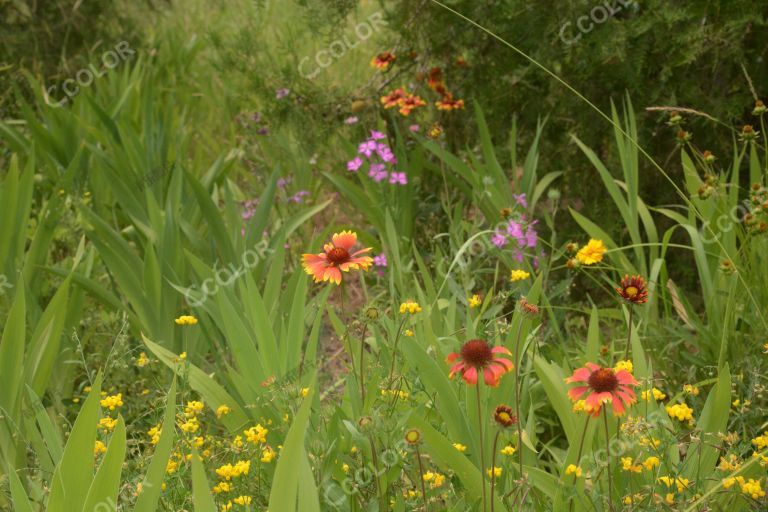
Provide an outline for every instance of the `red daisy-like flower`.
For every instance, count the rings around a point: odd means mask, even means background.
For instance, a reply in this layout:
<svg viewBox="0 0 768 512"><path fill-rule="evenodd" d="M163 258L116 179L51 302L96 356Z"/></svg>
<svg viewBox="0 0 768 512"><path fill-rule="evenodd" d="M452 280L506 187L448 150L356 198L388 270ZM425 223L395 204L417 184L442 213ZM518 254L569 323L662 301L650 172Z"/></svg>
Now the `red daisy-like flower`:
<svg viewBox="0 0 768 512"><path fill-rule="evenodd" d="M629 372L625 370L616 371L610 368L605 368L593 363L586 363L585 367L576 369L571 377L564 379L568 383L577 383L582 384L569 390L568 395L575 403L588 393L585 402L594 417L599 415L602 405L608 403L612 404L614 416L620 416L624 414L626 408L636 402L636 393L632 388L640 385Z"/></svg>
<svg viewBox="0 0 768 512"><path fill-rule="evenodd" d="M393 108L400 105L406 98L407 94L404 88L399 88L392 91L388 94L380 98L380 100L385 109Z"/></svg>
<svg viewBox="0 0 768 512"><path fill-rule="evenodd" d="M446 363L453 364L450 370L450 378L459 373L467 384L473 385L477 384L478 373L482 372L486 385L497 386L502 376L514 368L513 362L501 356L503 354L512 354L509 350L502 346L491 347L486 341L479 339L472 339L463 345L459 353L450 353L446 359Z"/></svg>
<svg viewBox="0 0 768 512"><path fill-rule="evenodd" d="M402 115L407 116L410 114L413 109L426 105L426 103L423 99L418 96L414 95L409 95L401 101L399 111Z"/></svg>
<svg viewBox="0 0 768 512"><path fill-rule="evenodd" d="M380 70L386 70L392 62L394 62L396 58L395 55L388 51L386 51L377 55L373 58L371 62L371 66L376 68Z"/></svg>
<svg viewBox="0 0 768 512"><path fill-rule="evenodd" d="M464 108L464 99L454 99L453 94L448 92L443 95L443 98L436 103L438 110L443 110L450 111Z"/></svg>
<svg viewBox="0 0 768 512"><path fill-rule="evenodd" d="M332 243L324 244L324 252L319 254L302 254L303 266L306 272L313 276L315 282L329 281L339 285L342 279L342 273L355 269L367 270L373 262L371 256L361 256L371 250L371 248L365 248L355 252L351 252L352 247L358 242L356 233L349 231L333 234Z"/></svg>
<svg viewBox="0 0 768 512"><path fill-rule="evenodd" d="M637 275L633 276L625 275L621 282L621 286L616 288L616 290L626 301L637 304L642 304L648 302L648 293L645 280L641 276Z"/></svg>

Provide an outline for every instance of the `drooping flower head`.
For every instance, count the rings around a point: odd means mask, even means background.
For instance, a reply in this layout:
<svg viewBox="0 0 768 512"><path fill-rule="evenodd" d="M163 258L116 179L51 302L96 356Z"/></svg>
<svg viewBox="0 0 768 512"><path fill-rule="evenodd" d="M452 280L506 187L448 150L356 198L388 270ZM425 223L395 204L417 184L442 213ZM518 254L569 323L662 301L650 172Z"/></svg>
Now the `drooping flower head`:
<svg viewBox="0 0 768 512"><path fill-rule="evenodd" d="M312 275L315 282L329 281L339 285L342 279L342 272L359 269L367 271L373 261L372 257L363 255L372 249L366 248L351 253L352 248L357 242L357 234L348 230L333 235L332 242L324 245L324 252L319 254L302 254L303 266L308 275Z"/></svg>
<svg viewBox="0 0 768 512"><path fill-rule="evenodd" d="M568 394L572 401L576 402L586 394L585 403L589 411L594 417L598 416L603 404L612 404L614 416L620 416L625 413L625 408L636 402L636 395L633 387L640 385L629 372L625 370L616 371L611 368L605 368L593 363L587 363L585 367L576 369L571 377L566 378L567 384L576 383L580 385L569 389Z"/></svg>
<svg viewBox="0 0 768 512"><path fill-rule="evenodd" d="M504 405L500 405L495 408L493 416L494 420L499 426L503 428L507 428L512 426L518 423L518 418L514 415L511 407Z"/></svg>
<svg viewBox="0 0 768 512"><path fill-rule="evenodd" d="M467 384L473 385L477 384L478 373L482 372L486 385L497 386L502 376L514 368L512 361L500 356L504 354L510 354L509 350L502 346L492 347L485 341L480 339L472 339L463 345L459 353L450 353L445 361L453 365L450 370L450 378L459 373Z"/></svg>
<svg viewBox="0 0 768 512"><path fill-rule="evenodd" d="M631 303L636 304L642 304L648 302L648 293L645 280L641 276L637 275L633 276L625 275L621 282L621 286L616 288L616 290L622 298Z"/></svg>
<svg viewBox="0 0 768 512"><path fill-rule="evenodd" d="M585 265L592 265L601 262L606 251L605 243L602 240L590 239L587 245L583 246L576 254L576 259L581 263Z"/></svg>

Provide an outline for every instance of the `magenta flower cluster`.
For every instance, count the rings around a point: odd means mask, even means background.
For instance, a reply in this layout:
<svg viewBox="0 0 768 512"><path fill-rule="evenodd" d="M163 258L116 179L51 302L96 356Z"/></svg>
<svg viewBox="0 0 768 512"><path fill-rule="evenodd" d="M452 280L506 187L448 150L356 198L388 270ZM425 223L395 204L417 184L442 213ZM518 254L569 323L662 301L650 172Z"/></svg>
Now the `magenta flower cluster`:
<svg viewBox="0 0 768 512"><path fill-rule="evenodd" d="M504 248L510 243L514 251L514 258L518 261L522 262L524 258L524 251L529 250L533 250L537 247L538 235L534 226L538 221L529 222L524 213L518 213L497 228L491 238L491 242L498 248ZM527 208L527 202L525 194L514 195L515 200L520 207Z"/></svg>
<svg viewBox="0 0 768 512"><path fill-rule="evenodd" d="M347 170L351 172L357 172L364 166L366 162L369 164L368 174L374 181L379 182L386 180L391 184L396 185L407 185L407 178L405 172L398 172L394 168L397 162L396 158L388 145L381 141L386 138L385 134L374 130L368 139L359 144L357 154L353 159L347 162Z"/></svg>

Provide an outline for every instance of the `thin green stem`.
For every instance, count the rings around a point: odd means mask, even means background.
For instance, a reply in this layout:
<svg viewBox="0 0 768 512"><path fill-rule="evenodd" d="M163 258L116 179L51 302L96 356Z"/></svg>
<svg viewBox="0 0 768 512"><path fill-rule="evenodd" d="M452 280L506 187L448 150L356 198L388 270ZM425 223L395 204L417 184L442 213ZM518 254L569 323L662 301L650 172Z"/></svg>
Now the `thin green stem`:
<svg viewBox="0 0 768 512"><path fill-rule="evenodd" d="M494 438L491 465L491 485L490 494L491 500L490 507L490 511L494 512L495 506L495 493L494 495L495 480L494 476L495 462L497 450L497 445L498 441L501 431L498 429Z"/></svg>
<svg viewBox="0 0 768 512"><path fill-rule="evenodd" d="M406 315L401 322L397 332L395 340L393 346L392 360L391 367L389 373L388 379L387 380L389 386L392 381L392 377L393 378L396 360L398 342L402 332L402 330L407 319Z"/></svg>
<svg viewBox="0 0 768 512"><path fill-rule="evenodd" d="M589 424L590 417L588 414L585 419L584 426L581 436L579 446L578 452L576 460L576 466L579 467L584 445L586 435ZM574 473L573 481L573 485L575 486L578 476ZM569 508L572 512L574 501L571 499Z"/></svg>
<svg viewBox="0 0 768 512"><path fill-rule="evenodd" d="M362 336L360 342L360 358L359 362L360 370L360 384L361 400L364 410L365 408L365 371L364 367L365 345L365 336L367 329L367 321L363 326Z"/></svg>
<svg viewBox="0 0 768 512"><path fill-rule="evenodd" d="M428 510L428 506L426 493L424 479L424 473L421 459L420 452L417 444L415 448L419 469L420 474L419 478L421 486L423 502L424 504L424 511L427 512Z"/></svg>
<svg viewBox="0 0 768 512"><path fill-rule="evenodd" d="M480 385L482 377L478 376L476 387L476 392L478 416L479 428L480 451L481 475L483 507L482 511L486 512L487 508L487 503L485 479L484 447L483 430L483 418L481 402L481 394Z"/></svg>
<svg viewBox="0 0 768 512"><path fill-rule="evenodd" d="M607 409L604 405L603 410L603 414L606 438L607 466L606 470L608 482L608 489L609 509L613 512L612 487L611 462L610 443L610 437L607 412Z"/></svg>
<svg viewBox="0 0 768 512"><path fill-rule="evenodd" d="M627 342L624 356L623 360L628 360L631 343L631 339L633 323L633 310L634 312L633 304L630 303L629 310L628 327L628 331Z"/></svg>
<svg viewBox="0 0 768 512"><path fill-rule="evenodd" d="M519 375L521 364L519 357L519 349L521 341L520 339L522 331L523 319L521 316L517 332L515 347L514 366L515 405L517 420L516 426L518 436L517 445L520 477L522 478L523 474L523 462L522 439L522 421L520 413L520 388Z"/></svg>

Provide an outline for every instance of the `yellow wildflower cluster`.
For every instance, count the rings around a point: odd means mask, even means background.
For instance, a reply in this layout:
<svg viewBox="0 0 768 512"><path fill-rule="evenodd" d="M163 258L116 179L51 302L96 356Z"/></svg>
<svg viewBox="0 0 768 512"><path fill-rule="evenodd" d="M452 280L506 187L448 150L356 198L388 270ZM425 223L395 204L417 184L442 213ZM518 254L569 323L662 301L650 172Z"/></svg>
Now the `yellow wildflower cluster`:
<svg viewBox="0 0 768 512"><path fill-rule="evenodd" d="M399 312L402 314L408 313L413 314L421 312L422 310L421 306L417 303L409 299L400 304Z"/></svg>
<svg viewBox="0 0 768 512"><path fill-rule="evenodd" d="M386 396L392 397L396 396L400 399L406 399L410 396L407 391L390 389L381 389L381 397L388 397Z"/></svg>
<svg viewBox="0 0 768 512"><path fill-rule="evenodd" d="M503 448L500 451L502 454L511 456L512 455L516 452L516 448L510 445L508 445Z"/></svg>
<svg viewBox="0 0 768 512"><path fill-rule="evenodd" d="M751 440L752 444L754 444L757 450L762 450L768 446L768 430L762 435L757 437Z"/></svg>
<svg viewBox="0 0 768 512"><path fill-rule="evenodd" d="M629 373L633 373L633 365L632 361L628 360L621 360L616 363L616 364L613 370L617 372L623 370L629 372Z"/></svg>
<svg viewBox="0 0 768 512"><path fill-rule="evenodd" d="M233 478L236 478L242 475L248 475L250 467L250 460L246 461L239 460L234 464L236 465L228 464L221 466L215 470L216 474L223 480L229 481Z"/></svg>
<svg viewBox="0 0 768 512"><path fill-rule="evenodd" d="M110 432L114 429L116 425L118 420L115 418L108 417L104 417L99 420L98 427L106 433Z"/></svg>
<svg viewBox="0 0 768 512"><path fill-rule="evenodd" d="M453 443L453 447L460 452L462 452L462 453L466 451L466 446L460 443Z"/></svg>
<svg viewBox="0 0 768 512"><path fill-rule="evenodd" d="M194 316L188 315L182 315L174 320L177 325L194 325L198 323L198 321Z"/></svg>
<svg viewBox="0 0 768 512"><path fill-rule="evenodd" d="M222 417L230 413L231 409L226 405L224 404L219 406L216 410L216 417L220 419Z"/></svg>
<svg viewBox="0 0 768 512"><path fill-rule="evenodd" d="M146 366L150 363L150 361L145 352L141 352L138 358L136 359L135 364L137 367L142 368Z"/></svg>
<svg viewBox="0 0 768 512"><path fill-rule="evenodd" d="M98 440L95 441L94 450L94 455L97 456L107 451L107 447L106 446L102 441Z"/></svg>
<svg viewBox="0 0 768 512"><path fill-rule="evenodd" d="M590 414L594 411L594 407L588 405L584 399L581 399L574 403L572 409L574 413L585 412Z"/></svg>
<svg viewBox="0 0 768 512"><path fill-rule="evenodd" d="M269 431L260 424L258 424L254 427L252 427L244 431L243 432L247 441L253 444L261 444L266 442L266 437Z"/></svg>
<svg viewBox="0 0 768 512"><path fill-rule="evenodd" d="M621 460L622 466L622 470L628 472L641 473L643 469L643 466L639 464L634 464L634 461L632 457L622 457Z"/></svg>
<svg viewBox="0 0 768 512"><path fill-rule="evenodd" d="M685 489L689 487L690 480L680 477L675 478L668 476L662 476L657 479L658 483L663 483L667 488L671 488L675 484L678 492L682 493Z"/></svg>
<svg viewBox="0 0 768 512"><path fill-rule="evenodd" d="M204 409L204 403L201 401L188 401L185 408L185 413L184 413L187 418L194 417L201 413Z"/></svg>
<svg viewBox="0 0 768 512"><path fill-rule="evenodd" d="M482 304L482 300L478 294L473 294L472 296L468 298L468 304L470 308L474 308L479 306Z"/></svg>
<svg viewBox="0 0 768 512"><path fill-rule="evenodd" d="M684 384L683 389L684 393L694 396L698 396L700 391L698 387L694 385L688 384Z"/></svg>
<svg viewBox="0 0 768 512"><path fill-rule="evenodd" d="M724 489L728 489L734 485L734 483L738 483L742 493L750 496L753 500L757 500L766 496L766 494L760 481L751 478L747 480L741 476L729 477L722 480Z"/></svg>
<svg viewBox="0 0 768 512"><path fill-rule="evenodd" d="M502 468L500 467L494 467L492 468L487 470L486 472L489 477L499 478L502 474Z"/></svg>
<svg viewBox="0 0 768 512"><path fill-rule="evenodd" d="M733 454L729 454L727 458L722 456L718 465L718 469L722 471L735 471L739 469L741 465L741 463L737 456Z"/></svg>
<svg viewBox="0 0 768 512"><path fill-rule="evenodd" d="M670 417L675 418L680 421L687 421L692 424L694 420L692 416L693 410L688 405L684 403L679 403L681 404L667 405L665 408Z"/></svg>
<svg viewBox="0 0 768 512"><path fill-rule="evenodd" d="M100 400L100 405L105 408L110 409L108 410L113 411L117 408L123 406L122 394L120 393L114 395L106 396Z"/></svg>
<svg viewBox="0 0 768 512"><path fill-rule="evenodd" d="M152 427L147 433L151 440L151 444L155 445L159 442L161 433L162 433L162 428L161 430L160 425L155 425L157 426Z"/></svg>
<svg viewBox="0 0 768 512"><path fill-rule="evenodd" d="M666 399L666 394L654 386L650 391L646 390L641 392L641 396L642 400L648 401L652 396L655 401L660 401Z"/></svg>
<svg viewBox="0 0 768 512"><path fill-rule="evenodd" d="M566 468L565 473L565 475L575 475L576 478L580 478L582 476L583 472L582 468L573 464L571 464Z"/></svg>
<svg viewBox="0 0 768 512"><path fill-rule="evenodd" d="M423 474L423 481L430 483L430 488L434 489L442 486L445 480L445 475L438 473L429 471Z"/></svg>
<svg viewBox="0 0 768 512"><path fill-rule="evenodd" d="M510 274L510 281L514 282L527 279L530 277L530 273L526 271L519 269L513 269Z"/></svg>

